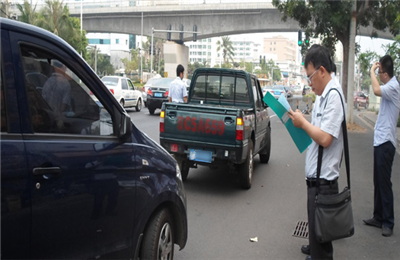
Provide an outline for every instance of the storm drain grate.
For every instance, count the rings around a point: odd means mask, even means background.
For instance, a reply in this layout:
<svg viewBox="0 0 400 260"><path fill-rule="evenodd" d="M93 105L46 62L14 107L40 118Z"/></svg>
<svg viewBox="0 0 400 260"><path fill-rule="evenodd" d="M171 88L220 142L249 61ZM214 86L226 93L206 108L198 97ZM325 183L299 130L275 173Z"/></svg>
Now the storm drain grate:
<svg viewBox="0 0 400 260"><path fill-rule="evenodd" d="M293 231L292 236L297 237L308 239L308 222L304 221L298 221L294 230Z"/></svg>

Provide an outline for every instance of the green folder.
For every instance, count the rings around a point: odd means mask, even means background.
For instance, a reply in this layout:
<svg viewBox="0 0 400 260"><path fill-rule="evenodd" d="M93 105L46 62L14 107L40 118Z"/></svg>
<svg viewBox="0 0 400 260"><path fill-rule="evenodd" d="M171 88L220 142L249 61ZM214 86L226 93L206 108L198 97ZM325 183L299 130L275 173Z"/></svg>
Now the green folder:
<svg viewBox="0 0 400 260"><path fill-rule="evenodd" d="M312 140L308 134L302 129L294 126L292 121L288 115L288 110L277 100L275 98L270 92L267 92L263 99L266 104L273 110L280 119L285 126L289 133L296 146L301 154L311 144Z"/></svg>

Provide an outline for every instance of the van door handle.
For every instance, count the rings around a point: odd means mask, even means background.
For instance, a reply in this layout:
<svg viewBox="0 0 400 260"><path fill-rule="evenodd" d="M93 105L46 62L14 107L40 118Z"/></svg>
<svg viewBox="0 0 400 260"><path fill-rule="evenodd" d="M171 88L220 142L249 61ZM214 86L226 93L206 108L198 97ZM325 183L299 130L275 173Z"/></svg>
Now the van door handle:
<svg viewBox="0 0 400 260"><path fill-rule="evenodd" d="M33 169L33 174L36 175L45 175L49 174L56 175L61 174L61 168L59 167L38 167Z"/></svg>
<svg viewBox="0 0 400 260"><path fill-rule="evenodd" d="M230 117L226 117L224 120L225 123L228 124L232 124L236 121Z"/></svg>
<svg viewBox="0 0 400 260"><path fill-rule="evenodd" d="M177 112L168 112L167 116L168 114L168 117L173 118L175 118L177 114L175 113Z"/></svg>

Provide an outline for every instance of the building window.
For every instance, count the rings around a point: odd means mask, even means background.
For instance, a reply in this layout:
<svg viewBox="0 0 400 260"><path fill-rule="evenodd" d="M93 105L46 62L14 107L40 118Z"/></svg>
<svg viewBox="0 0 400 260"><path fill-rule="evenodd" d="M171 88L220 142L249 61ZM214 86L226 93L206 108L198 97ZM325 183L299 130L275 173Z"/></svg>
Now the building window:
<svg viewBox="0 0 400 260"><path fill-rule="evenodd" d="M276 42L274 42L274 45L276 45Z"/></svg>
<svg viewBox="0 0 400 260"><path fill-rule="evenodd" d="M128 40L126 40L126 45L128 45Z"/></svg>
<svg viewBox="0 0 400 260"><path fill-rule="evenodd" d="M208 42L211 42L211 37L209 40L208 38Z"/></svg>
<svg viewBox="0 0 400 260"><path fill-rule="evenodd" d="M270 48L270 51L272 51L272 48Z"/></svg>
<svg viewBox="0 0 400 260"><path fill-rule="evenodd" d="M116 39L116 44L119 44L119 39Z"/></svg>
<svg viewBox="0 0 400 260"><path fill-rule="evenodd" d="M203 52L203 55L206 56L206 52Z"/></svg>
<svg viewBox="0 0 400 260"><path fill-rule="evenodd" d="M211 56L211 52L208 52L208 56Z"/></svg>
<svg viewBox="0 0 400 260"><path fill-rule="evenodd" d="M210 45L208 45L208 49L211 49L213 47Z"/></svg>
<svg viewBox="0 0 400 260"><path fill-rule="evenodd" d="M270 45L272 45L272 42L270 42Z"/></svg>
<svg viewBox="0 0 400 260"><path fill-rule="evenodd" d="M275 52L275 47L274 50Z"/></svg>

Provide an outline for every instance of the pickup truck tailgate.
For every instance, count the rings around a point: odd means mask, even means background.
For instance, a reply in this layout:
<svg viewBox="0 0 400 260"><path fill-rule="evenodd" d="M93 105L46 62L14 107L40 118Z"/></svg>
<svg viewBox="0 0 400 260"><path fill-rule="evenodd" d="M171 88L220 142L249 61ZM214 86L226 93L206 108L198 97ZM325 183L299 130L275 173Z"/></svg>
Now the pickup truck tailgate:
<svg viewBox="0 0 400 260"><path fill-rule="evenodd" d="M159 135L171 141L176 140L182 143L188 142L193 143L206 144L235 146L236 140L236 121L238 110L237 108L221 107L202 105L203 106L186 104L166 103L165 105L164 132Z"/></svg>

